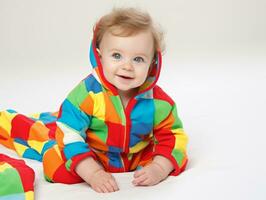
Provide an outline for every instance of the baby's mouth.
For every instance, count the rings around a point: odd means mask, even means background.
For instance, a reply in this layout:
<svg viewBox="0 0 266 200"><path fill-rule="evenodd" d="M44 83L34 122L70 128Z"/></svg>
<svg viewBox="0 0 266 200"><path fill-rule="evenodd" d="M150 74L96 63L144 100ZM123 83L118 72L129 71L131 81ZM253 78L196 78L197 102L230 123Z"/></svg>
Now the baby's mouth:
<svg viewBox="0 0 266 200"><path fill-rule="evenodd" d="M116 75L119 76L121 78L126 79L130 79L128 80L133 79L132 77L121 75Z"/></svg>

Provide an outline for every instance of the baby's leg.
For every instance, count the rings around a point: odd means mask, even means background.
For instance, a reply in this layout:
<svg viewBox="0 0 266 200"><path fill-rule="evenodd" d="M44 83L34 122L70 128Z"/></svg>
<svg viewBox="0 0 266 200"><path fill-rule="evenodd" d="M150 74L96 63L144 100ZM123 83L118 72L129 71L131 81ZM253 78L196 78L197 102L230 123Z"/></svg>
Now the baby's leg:
<svg viewBox="0 0 266 200"><path fill-rule="evenodd" d="M58 145L56 144L51 148L46 151L43 157L43 162L44 174L47 181L51 182L60 183L71 184L83 182L83 181L78 175L74 174L67 170L66 165L67 167L66 159L63 158L60 152Z"/></svg>

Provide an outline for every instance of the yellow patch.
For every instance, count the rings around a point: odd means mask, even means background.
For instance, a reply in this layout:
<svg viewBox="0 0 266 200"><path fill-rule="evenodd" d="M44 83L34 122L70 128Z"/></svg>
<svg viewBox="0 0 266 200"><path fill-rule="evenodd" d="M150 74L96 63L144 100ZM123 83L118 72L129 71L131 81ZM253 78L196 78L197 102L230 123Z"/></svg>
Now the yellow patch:
<svg viewBox="0 0 266 200"><path fill-rule="evenodd" d="M58 145L54 145L54 149L59 157L60 157L61 160L63 160L59 149Z"/></svg>
<svg viewBox="0 0 266 200"><path fill-rule="evenodd" d="M22 157L22 156L24 153L24 152L29 148L19 143L15 142L14 143L14 144L16 151L18 154L19 155Z"/></svg>
<svg viewBox="0 0 266 200"><path fill-rule="evenodd" d="M37 152L41 154L43 147L45 143L46 142L42 142L34 140L28 140L28 142L29 146L36 150Z"/></svg>
<svg viewBox="0 0 266 200"><path fill-rule="evenodd" d="M25 200L33 200L34 198L34 192L33 191L29 191L25 193Z"/></svg>
<svg viewBox="0 0 266 200"><path fill-rule="evenodd" d="M6 170L7 169L9 169L13 167L7 163L4 163L0 165L0 173Z"/></svg>
<svg viewBox="0 0 266 200"><path fill-rule="evenodd" d="M146 147L149 143L150 142L145 141L141 141L134 146L129 149L129 153L135 153L140 151Z"/></svg>
<svg viewBox="0 0 266 200"><path fill-rule="evenodd" d="M93 115L99 119L100 119L104 121L105 121L105 112L106 108L105 101L103 93L96 93L98 94L91 93L91 95L94 101Z"/></svg>
<svg viewBox="0 0 266 200"><path fill-rule="evenodd" d="M181 128L177 128L179 129L173 129L172 131L175 137L175 149L178 149L182 151L183 152L187 151L186 150L186 147L188 142L188 138L183 129Z"/></svg>
<svg viewBox="0 0 266 200"><path fill-rule="evenodd" d="M3 111L2 113L1 111L0 120L0 127L1 127L5 130L10 134L11 130L11 123L12 119L16 116L16 114L7 112L8 111Z"/></svg>

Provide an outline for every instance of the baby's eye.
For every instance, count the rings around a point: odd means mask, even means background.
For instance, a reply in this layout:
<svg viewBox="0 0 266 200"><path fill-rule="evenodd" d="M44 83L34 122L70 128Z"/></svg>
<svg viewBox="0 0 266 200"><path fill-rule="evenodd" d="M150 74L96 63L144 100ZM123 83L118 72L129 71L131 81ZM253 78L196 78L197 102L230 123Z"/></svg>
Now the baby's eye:
<svg viewBox="0 0 266 200"><path fill-rule="evenodd" d="M144 59L141 57L135 57L134 60L135 61L138 63L144 62Z"/></svg>
<svg viewBox="0 0 266 200"><path fill-rule="evenodd" d="M113 58L118 60L121 59L121 54L117 53L113 53L112 56Z"/></svg>

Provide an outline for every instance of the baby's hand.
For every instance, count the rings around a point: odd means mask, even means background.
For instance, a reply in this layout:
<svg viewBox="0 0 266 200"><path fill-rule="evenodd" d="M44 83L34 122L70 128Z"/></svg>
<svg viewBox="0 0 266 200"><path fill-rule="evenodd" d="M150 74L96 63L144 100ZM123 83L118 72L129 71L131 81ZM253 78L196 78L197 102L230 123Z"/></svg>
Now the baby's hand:
<svg viewBox="0 0 266 200"><path fill-rule="evenodd" d="M116 182L114 178L111 174L106 172L102 169L100 169L91 175L89 179L89 183L93 190L100 193L106 193L118 191L119 189Z"/></svg>
<svg viewBox="0 0 266 200"><path fill-rule="evenodd" d="M168 176L163 169L158 163L154 162L152 162L152 163L146 166L139 170L135 171L134 176L134 180L131 182L136 186L150 186L155 185L157 184Z"/></svg>
<svg viewBox="0 0 266 200"><path fill-rule="evenodd" d="M90 157L83 159L76 167L76 173L85 181L97 192L102 193L113 192L119 190L119 189L115 180L113 176L109 173L105 172L103 168L100 163L96 162L92 157ZM89 168L87 167L90 166Z"/></svg>

